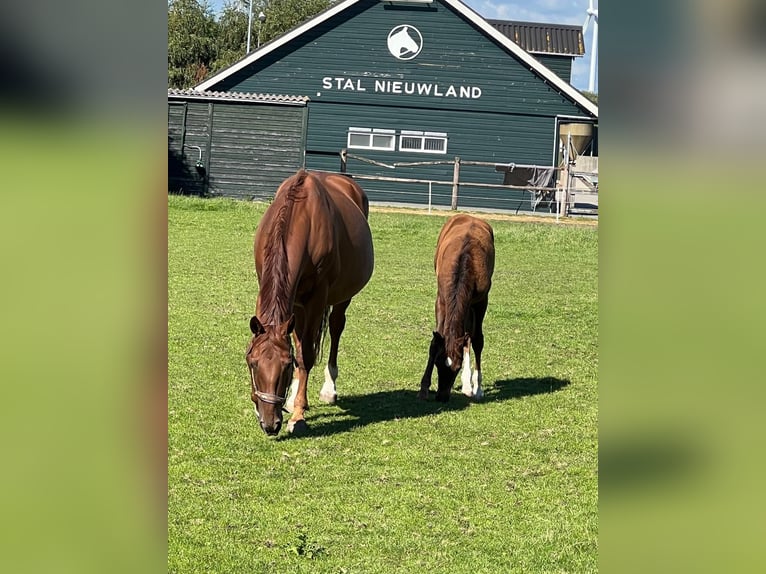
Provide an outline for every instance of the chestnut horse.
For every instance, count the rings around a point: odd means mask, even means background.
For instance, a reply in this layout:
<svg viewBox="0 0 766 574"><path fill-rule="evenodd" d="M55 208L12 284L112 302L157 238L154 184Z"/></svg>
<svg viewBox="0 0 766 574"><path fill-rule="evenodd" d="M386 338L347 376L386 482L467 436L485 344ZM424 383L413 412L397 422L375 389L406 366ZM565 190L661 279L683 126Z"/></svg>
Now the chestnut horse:
<svg viewBox="0 0 766 574"><path fill-rule="evenodd" d="M487 222L472 216L461 214L452 217L444 224L438 239L434 263L437 279L437 294L435 306L436 326L430 346L428 361L417 398L427 399L431 382L433 367L437 367L438 383L436 401L447 402L458 371L462 368L462 393L478 400L483 397L481 367L481 355L484 344L482 325L487 308L495 257L493 230ZM470 363L470 349L472 345L475 355L475 369L472 374Z"/></svg>
<svg viewBox="0 0 766 574"><path fill-rule="evenodd" d="M262 217L256 231L254 245L255 266L260 287L256 303L256 313L249 322L253 336L245 356L251 379L251 397L262 429L269 435L276 435L281 428L283 407L292 414L287 430L293 432L306 427L304 413L308 407L307 384L310 372L316 361L325 328L328 323L331 342L324 383L319 399L332 404L336 400L337 357L339 340L346 323L345 313L353 296L364 287L372 275L374 262L372 238L368 223L369 203L365 193L354 181L346 176L301 170L281 183L272 203Z"/></svg>

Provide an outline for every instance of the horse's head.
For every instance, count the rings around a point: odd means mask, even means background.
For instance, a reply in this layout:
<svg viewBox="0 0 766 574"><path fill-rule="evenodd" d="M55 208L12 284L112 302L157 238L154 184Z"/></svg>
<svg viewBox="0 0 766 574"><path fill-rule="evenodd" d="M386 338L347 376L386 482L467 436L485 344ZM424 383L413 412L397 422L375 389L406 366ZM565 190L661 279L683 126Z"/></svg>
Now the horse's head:
<svg viewBox="0 0 766 574"><path fill-rule="evenodd" d="M251 396L260 425L267 435L277 435L282 425L282 411L293 375L294 359L290 336L294 327L294 316L284 323L274 326L264 326L254 315L250 321L250 327L253 334L245 356L251 378Z"/></svg>
<svg viewBox="0 0 766 574"><path fill-rule="evenodd" d="M436 395L436 400L442 402L447 402L458 373L462 367L463 357L463 348L466 343L468 335L453 341L448 345L444 337L436 331L434 331L429 350L430 358L437 370L438 384Z"/></svg>
<svg viewBox="0 0 766 574"><path fill-rule="evenodd" d="M387 42L389 51L398 58L400 58L407 54L417 53L419 49L418 43L411 37L408 31L408 26L404 26L400 30L393 34L389 35Z"/></svg>

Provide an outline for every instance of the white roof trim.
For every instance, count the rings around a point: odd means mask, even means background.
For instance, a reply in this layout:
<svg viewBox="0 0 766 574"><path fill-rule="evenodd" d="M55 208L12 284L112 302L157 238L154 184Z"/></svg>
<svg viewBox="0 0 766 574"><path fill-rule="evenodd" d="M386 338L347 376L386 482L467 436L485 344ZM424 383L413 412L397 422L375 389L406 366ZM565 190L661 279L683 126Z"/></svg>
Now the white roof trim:
<svg viewBox="0 0 766 574"><path fill-rule="evenodd" d="M244 58L205 81L194 87L195 90L201 90L205 91L220 81L237 72L248 65L301 35L306 31L325 21L358 2L360 0L345 0L300 25L284 35L279 37L256 50L252 52Z"/></svg>
<svg viewBox="0 0 766 574"><path fill-rule="evenodd" d="M596 117L598 117L598 107L570 84L565 81L518 45L495 28L475 11L458 0L436 0L451 7L516 56L538 74L553 87L560 91ZM357 3L360 0L345 0L305 22L284 35L268 43L251 53L241 60L196 86L195 90L206 91L220 81L237 72L257 60L301 35L305 32Z"/></svg>

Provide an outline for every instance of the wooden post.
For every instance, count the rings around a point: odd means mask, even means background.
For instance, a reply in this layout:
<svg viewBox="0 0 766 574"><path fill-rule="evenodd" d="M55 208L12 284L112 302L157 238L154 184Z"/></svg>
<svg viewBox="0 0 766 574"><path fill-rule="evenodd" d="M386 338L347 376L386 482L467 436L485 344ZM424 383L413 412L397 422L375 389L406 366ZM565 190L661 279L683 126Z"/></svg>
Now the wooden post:
<svg viewBox="0 0 766 574"><path fill-rule="evenodd" d="M432 183L430 180L428 183L428 212L430 215L432 208Z"/></svg>
<svg viewBox="0 0 766 574"><path fill-rule="evenodd" d="M342 173L346 173L347 169L347 149L345 148L340 151L340 172Z"/></svg>
<svg viewBox="0 0 766 574"><path fill-rule="evenodd" d="M212 146L214 112L214 107L212 101L208 105L208 120L207 127L208 131L207 136L207 147L205 157L204 166L205 172L203 178L203 196L208 197L210 194L209 189L210 165Z"/></svg>
<svg viewBox="0 0 766 574"><path fill-rule="evenodd" d="M451 207L452 211L457 210L458 198L459 181L460 163L460 159L457 155L454 162L453 179L452 196Z"/></svg>

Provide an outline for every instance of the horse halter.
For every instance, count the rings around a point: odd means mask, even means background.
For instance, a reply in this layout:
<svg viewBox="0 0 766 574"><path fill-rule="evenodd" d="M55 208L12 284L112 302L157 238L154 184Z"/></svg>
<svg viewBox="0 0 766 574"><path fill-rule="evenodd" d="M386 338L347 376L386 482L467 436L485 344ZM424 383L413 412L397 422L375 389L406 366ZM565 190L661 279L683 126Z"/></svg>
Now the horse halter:
<svg viewBox="0 0 766 574"><path fill-rule="evenodd" d="M259 391L255 382L255 375L253 367L248 362L248 368L251 376L252 386L256 397L263 402L269 404L278 405L286 403L290 385L286 385L284 396L280 396L273 393ZM292 344L290 344L290 352L291 364L294 368L296 366L296 362L293 351ZM250 353L251 347L247 351L246 355Z"/></svg>

